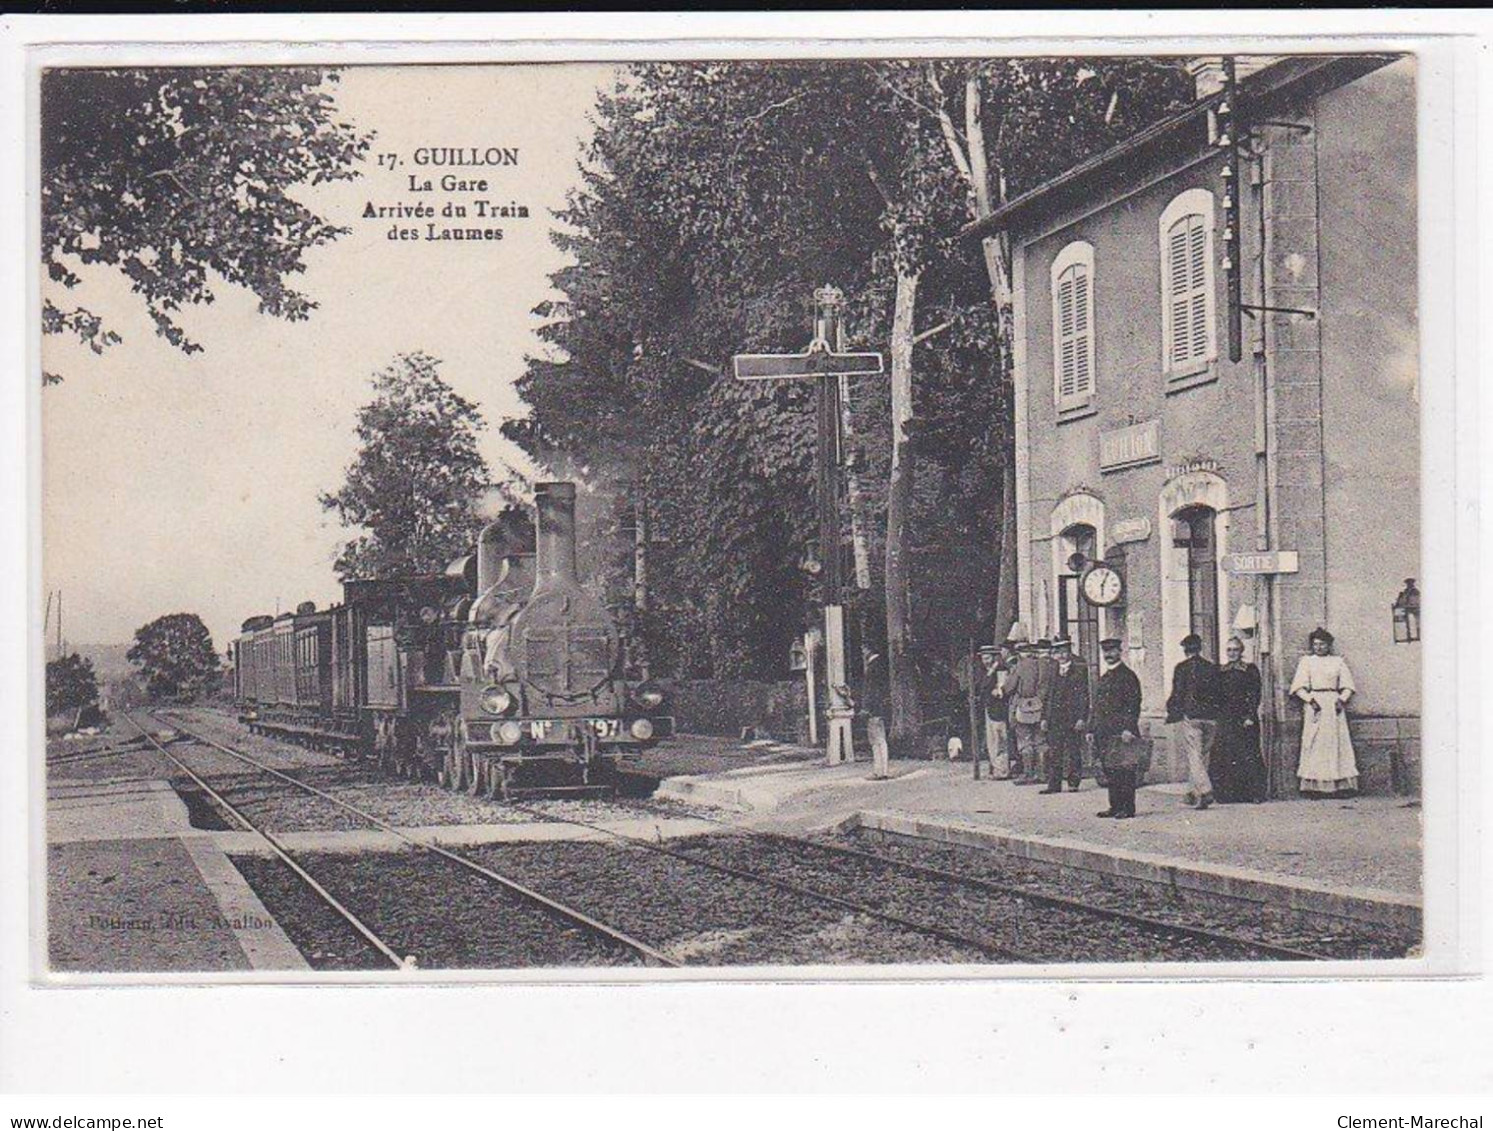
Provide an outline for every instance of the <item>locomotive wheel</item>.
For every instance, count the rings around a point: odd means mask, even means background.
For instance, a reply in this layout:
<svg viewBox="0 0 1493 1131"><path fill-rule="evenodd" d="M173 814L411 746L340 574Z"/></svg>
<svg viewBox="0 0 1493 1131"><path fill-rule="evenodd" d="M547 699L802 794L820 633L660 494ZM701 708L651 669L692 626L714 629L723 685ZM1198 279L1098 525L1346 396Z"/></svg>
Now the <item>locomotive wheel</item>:
<svg viewBox="0 0 1493 1131"><path fill-rule="evenodd" d="M389 776L398 776L401 768L398 761L394 737L394 723L391 717L381 714L374 717L374 752L378 770Z"/></svg>
<svg viewBox="0 0 1493 1131"><path fill-rule="evenodd" d="M512 768L505 764L499 763L490 771L488 797L497 800L508 801L512 799L514 772Z"/></svg>
<svg viewBox="0 0 1493 1131"><path fill-rule="evenodd" d="M487 759L474 753L471 758L470 774L466 782L467 790L472 797L484 796L487 772Z"/></svg>
<svg viewBox="0 0 1493 1131"><path fill-rule="evenodd" d="M458 744L453 744L453 748L447 752L441 773L443 787L451 791L459 791L465 786L465 754Z"/></svg>
<svg viewBox="0 0 1493 1131"><path fill-rule="evenodd" d="M427 767L435 767L438 781L446 789L456 791L463 788L467 776L466 767L467 754L460 733L459 721L453 712L446 711L439 714L428 724L426 733L429 737L428 752L423 760Z"/></svg>

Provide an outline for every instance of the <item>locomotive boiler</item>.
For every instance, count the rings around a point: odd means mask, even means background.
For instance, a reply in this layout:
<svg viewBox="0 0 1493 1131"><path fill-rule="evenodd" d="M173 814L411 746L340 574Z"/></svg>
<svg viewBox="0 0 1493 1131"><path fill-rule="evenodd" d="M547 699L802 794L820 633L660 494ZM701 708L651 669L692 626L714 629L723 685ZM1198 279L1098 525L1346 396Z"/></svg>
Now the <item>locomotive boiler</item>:
<svg viewBox="0 0 1493 1131"><path fill-rule="evenodd" d="M577 568L574 483L536 485L533 541L511 516L483 528L474 554L458 560L442 575L346 583L343 604L319 612L308 604L279 618L251 618L234 644L236 692L242 718L252 729L371 758L388 772L490 796L510 796L518 790L604 789L613 782L619 761L638 754L673 731L661 692L628 676L625 642L606 608L582 585Z"/></svg>

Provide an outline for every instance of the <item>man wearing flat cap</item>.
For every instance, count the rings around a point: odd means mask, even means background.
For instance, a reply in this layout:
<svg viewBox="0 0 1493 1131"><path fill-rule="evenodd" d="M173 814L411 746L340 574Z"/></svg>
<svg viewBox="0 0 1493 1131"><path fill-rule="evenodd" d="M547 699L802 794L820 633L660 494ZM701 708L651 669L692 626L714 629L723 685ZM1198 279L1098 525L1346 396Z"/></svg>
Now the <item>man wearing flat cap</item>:
<svg viewBox="0 0 1493 1131"><path fill-rule="evenodd" d="M1217 666L1202 656L1202 639L1196 634L1188 634L1181 642L1184 658L1174 669L1171 694L1167 701L1167 718L1174 761L1185 759L1188 769L1189 787L1185 802L1201 810L1208 808L1213 802L1212 784L1208 771L1208 761L1216 731L1218 674Z"/></svg>

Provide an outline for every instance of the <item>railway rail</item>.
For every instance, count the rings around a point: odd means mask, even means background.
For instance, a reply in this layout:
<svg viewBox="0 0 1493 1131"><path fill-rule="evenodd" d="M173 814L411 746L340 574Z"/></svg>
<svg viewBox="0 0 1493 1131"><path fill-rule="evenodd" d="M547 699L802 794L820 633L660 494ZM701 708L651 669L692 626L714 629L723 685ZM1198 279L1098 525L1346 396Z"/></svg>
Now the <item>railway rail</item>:
<svg viewBox="0 0 1493 1131"><path fill-rule="evenodd" d="M1329 957L1301 948L1254 939L1230 932L1173 922L1136 912L1038 891L1023 885L1004 883L987 878L899 859L863 849L779 833L763 833L767 839L849 859L865 860L880 866L905 870L947 883L953 883L1001 895L1015 896L1039 906L1072 911L1129 925L1146 930L1259 952L1273 959L1289 961L1320 961Z"/></svg>
<svg viewBox="0 0 1493 1131"><path fill-rule="evenodd" d="M858 862L889 873L902 872L994 896L1070 914L1121 924L1156 938L1189 940L1245 957L1260 957L1280 961L1326 961L1335 956L1206 927L1170 921L1137 912L1039 891L1020 884L1007 883L901 859L862 849L783 833L758 830L712 816L694 814L698 818L759 844L773 844L804 852ZM827 901L840 899L829 893L815 892L751 870L705 860L689 850L671 849L606 829L599 830L698 864ZM979 942L935 926L895 917L861 904L855 909L966 945L989 949ZM1010 959L1031 962L1052 961L1020 948L998 947ZM629 805L643 813L650 812L646 805Z"/></svg>
<svg viewBox="0 0 1493 1131"><path fill-rule="evenodd" d="M509 806L539 819L559 821L598 832L649 851L726 875L751 881L815 903L853 912L893 926L958 946L966 947L990 957L1010 962L1039 963L1044 961L1032 952L974 937L925 921L893 913L866 903L785 880L746 868L705 859L694 853L674 848L576 818L556 817L511 801Z"/></svg>
<svg viewBox="0 0 1493 1131"><path fill-rule="evenodd" d="M1035 964L1085 959L1078 940L1090 938L1106 953L1151 953L1163 960L1264 959L1289 962L1322 961L1350 956L1307 948L1293 932L1285 932L1290 943L1255 936L1253 922L1243 927L1247 934L1174 919L1036 888L1026 884L792 834L754 829L715 816L694 814L733 836L671 846L581 817L510 802L505 808L535 820L567 824L681 863L768 887L814 905L853 913L887 926L938 940L997 961ZM512 894L609 940L655 965L683 965L643 941L467 857L405 831L363 809L172 719L159 719L192 742L208 747L319 799L416 848L428 851L501 885ZM193 772L205 792L247 826L249 821ZM645 802L616 800L612 803L651 817L659 810ZM907 901L942 909L937 920L906 907ZM1359 947L1367 940L1341 938L1337 942Z"/></svg>
<svg viewBox="0 0 1493 1131"><path fill-rule="evenodd" d="M147 717L184 735L192 741L274 777L350 813L413 848L422 850L495 884L514 897L571 926L587 932L639 958L646 965L674 967L682 964L633 936L435 842L411 834L354 805L298 778L175 721L147 713ZM404 967L410 964L319 884L272 834L257 826L219 794L202 777L169 751L130 715L131 724L141 731L158 751L183 770L205 792L246 827L266 841L280 860L288 865L320 898L339 914L395 966Z"/></svg>
<svg viewBox="0 0 1493 1131"><path fill-rule="evenodd" d="M383 938L333 895L297 861L274 835L257 825L218 792L190 766L174 754L131 715L125 714L125 720L138 730L148 744L180 769L206 794L246 829L260 837L270 848L276 857L294 872L297 876L321 901L346 922L396 969L403 969L412 965L408 958L400 956Z"/></svg>

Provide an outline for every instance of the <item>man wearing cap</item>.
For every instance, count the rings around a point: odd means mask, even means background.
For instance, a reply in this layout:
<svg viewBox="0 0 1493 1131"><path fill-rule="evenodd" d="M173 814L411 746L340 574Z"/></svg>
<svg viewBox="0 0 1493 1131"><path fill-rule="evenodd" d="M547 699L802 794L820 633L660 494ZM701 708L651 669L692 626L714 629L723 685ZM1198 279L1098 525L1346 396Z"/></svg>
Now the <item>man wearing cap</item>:
<svg viewBox="0 0 1493 1131"><path fill-rule="evenodd" d="M1071 641L1065 636L1054 640L1052 646L1054 662L1053 674L1045 702L1044 714L1047 754L1045 794L1060 793L1065 774L1070 790L1078 791L1082 778L1082 736L1087 725L1090 703L1087 665L1077 660L1071 649Z"/></svg>
<svg viewBox="0 0 1493 1131"><path fill-rule="evenodd" d="M985 751L991 770L991 776L998 780L1008 779L1010 775L1007 736L1008 713L1003 694L1003 684L1010 668L1010 654L1006 645L998 647L981 647L980 656L985 665L985 677L982 682L980 699L983 707Z"/></svg>
<svg viewBox="0 0 1493 1131"><path fill-rule="evenodd" d="M1042 724L1050 678L1046 664L1041 658L1038 645L1025 644L1018 649L1018 659L1005 684L1005 699L1009 713L1010 724L1015 732L1019 769L1012 767L1012 776L1018 784L1034 784L1040 780L1044 746Z"/></svg>
<svg viewBox="0 0 1493 1131"><path fill-rule="evenodd" d="M1135 798L1139 766L1139 718L1141 707L1141 689L1138 676L1123 662L1120 639L1107 638L1101 641L1102 671L1095 685L1090 714L1091 733L1105 772L1109 793L1109 807L1096 815L1100 817L1121 819L1135 817Z"/></svg>
<svg viewBox="0 0 1493 1131"><path fill-rule="evenodd" d="M1208 770L1208 760L1216 730L1218 670L1216 665L1202 656L1202 640L1197 634L1188 634L1181 642L1185 658L1174 668L1171 694L1167 701L1167 718L1174 761L1185 758L1190 782L1185 802L1201 810L1209 807L1213 800L1212 785Z"/></svg>

